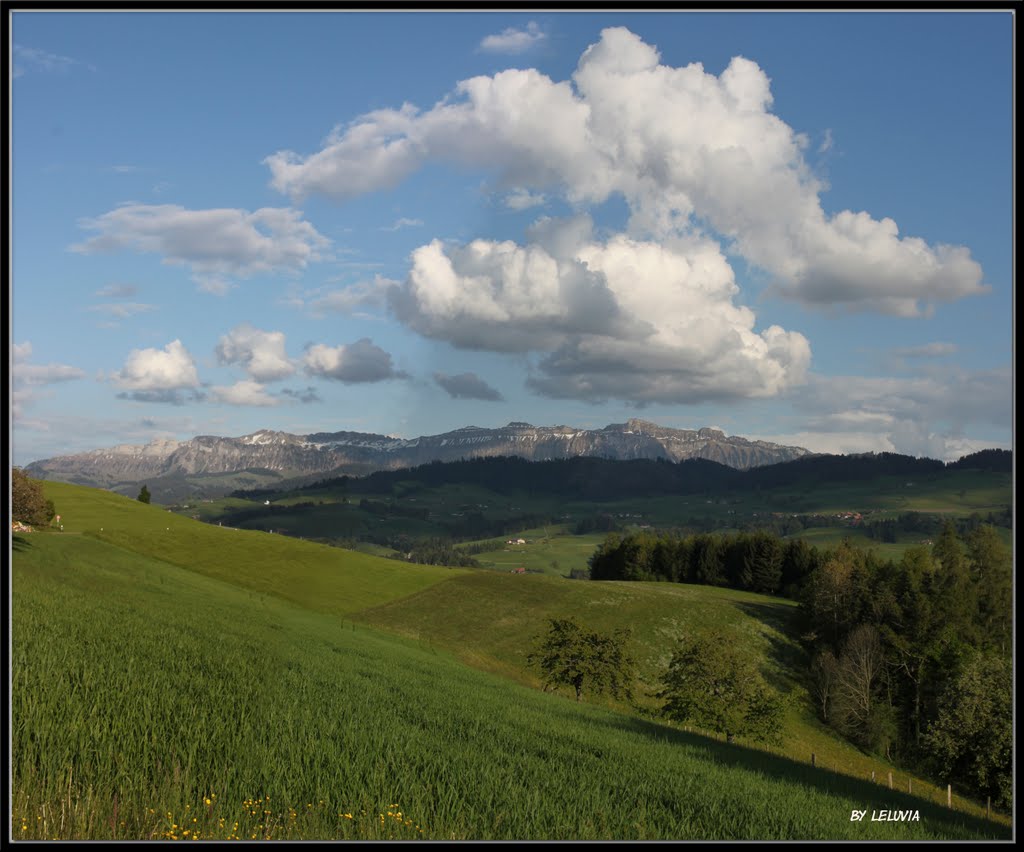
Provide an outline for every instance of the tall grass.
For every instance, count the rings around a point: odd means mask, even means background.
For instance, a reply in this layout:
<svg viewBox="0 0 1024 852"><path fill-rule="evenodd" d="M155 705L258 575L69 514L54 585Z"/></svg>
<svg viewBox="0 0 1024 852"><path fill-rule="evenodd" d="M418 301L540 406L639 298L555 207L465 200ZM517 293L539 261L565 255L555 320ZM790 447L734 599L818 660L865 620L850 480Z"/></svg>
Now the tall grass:
<svg viewBox="0 0 1024 852"><path fill-rule="evenodd" d="M13 571L12 677L12 835L21 838L101 839L110 838L352 838L505 839L876 838L924 839L1002 836L998 827L918 802L920 823L850 823L852 808L907 807L907 797L758 753L537 692L467 668L443 652L381 633L85 537L33 534L16 550Z"/></svg>

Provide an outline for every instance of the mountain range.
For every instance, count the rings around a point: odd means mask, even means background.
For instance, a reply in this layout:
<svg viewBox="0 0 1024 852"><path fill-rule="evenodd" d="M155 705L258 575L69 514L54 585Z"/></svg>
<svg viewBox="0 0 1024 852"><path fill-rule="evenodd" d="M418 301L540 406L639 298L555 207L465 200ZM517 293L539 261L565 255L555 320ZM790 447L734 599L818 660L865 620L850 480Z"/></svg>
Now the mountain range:
<svg viewBox="0 0 1024 852"><path fill-rule="evenodd" d="M326 475L364 475L379 470L399 469L431 462L481 457L516 456L536 461L591 456L615 459L666 459L674 462L700 457L742 470L795 459L811 454L806 449L728 435L713 427L693 430L667 428L644 420L635 419L593 430L562 426L537 426L517 421L495 429L469 426L441 434L407 439L369 433L343 431L302 435L266 430L239 437L200 436L184 441L158 439L144 445L123 445L33 462L24 468L31 477L100 487L133 496L144 482L158 503L186 497L214 497L238 488L261 487Z"/></svg>

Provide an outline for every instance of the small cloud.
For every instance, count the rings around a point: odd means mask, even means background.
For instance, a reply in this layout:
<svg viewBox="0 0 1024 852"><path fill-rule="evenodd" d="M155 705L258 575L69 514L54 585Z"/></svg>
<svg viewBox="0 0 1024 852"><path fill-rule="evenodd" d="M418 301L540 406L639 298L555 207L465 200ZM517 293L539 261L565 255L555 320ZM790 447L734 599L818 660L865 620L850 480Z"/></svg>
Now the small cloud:
<svg viewBox="0 0 1024 852"><path fill-rule="evenodd" d="M27 362L32 354L32 343L27 342L21 344L13 343L11 349L13 364L12 374L14 382L19 385L43 385L82 378L86 375L83 370L67 365L51 363L47 365L31 364Z"/></svg>
<svg viewBox="0 0 1024 852"><path fill-rule="evenodd" d="M827 128L825 131L823 140L818 149L818 153L826 153L833 147L834 141L831 128Z"/></svg>
<svg viewBox="0 0 1024 852"><path fill-rule="evenodd" d="M331 243L303 218L301 212L288 208L263 208L252 212L240 209L189 210L176 205L145 205L129 202L97 217L81 219L78 226L96 233L84 242L69 246L70 250L86 254L107 253L128 250L162 255L165 264L190 266L195 281L204 292L223 294L231 287L230 278L283 272L298 274L310 263L325 259Z"/></svg>
<svg viewBox="0 0 1024 852"><path fill-rule="evenodd" d="M538 44L547 38L547 34L542 31L536 22L530 21L524 30L511 27L505 29L499 34L486 36L479 45L479 50L496 53L521 54Z"/></svg>
<svg viewBox="0 0 1024 852"><path fill-rule="evenodd" d="M901 357L924 358L942 357L953 354L959 351L959 348L956 344L947 342L934 342L918 346L895 348L892 350L893 354Z"/></svg>
<svg viewBox="0 0 1024 852"><path fill-rule="evenodd" d="M161 350L150 348L132 351L122 369L112 375L111 379L125 391L130 398L152 401L171 402L167 396L178 390L197 387L199 382L194 359L177 338Z"/></svg>
<svg viewBox="0 0 1024 852"><path fill-rule="evenodd" d="M438 372L433 374L435 382L447 392L452 398L473 399L492 401L500 401L504 399L503 395L497 390L491 387L474 373L468 372L451 376Z"/></svg>
<svg viewBox="0 0 1024 852"><path fill-rule="evenodd" d="M295 367L286 354L284 333L279 331L265 331L253 327L247 323L243 323L220 338L216 351L219 362L226 365L235 364L243 367L255 381L266 382L284 378L294 373Z"/></svg>
<svg viewBox="0 0 1024 852"><path fill-rule="evenodd" d="M128 298L133 296L137 293L137 289L136 285L125 283L117 283L106 286L95 292L95 296L106 298Z"/></svg>
<svg viewBox="0 0 1024 852"><path fill-rule="evenodd" d="M399 283L378 275L373 280L358 282L338 290L328 292L313 301L310 306L314 316L321 317L326 312L335 312L353 315L359 306L379 306L385 304L388 292Z"/></svg>
<svg viewBox="0 0 1024 852"><path fill-rule="evenodd" d="M405 373L394 369L391 355L376 345L368 338L363 338L353 343L332 347L322 344L313 345L307 351L303 361L307 375L316 376L348 383L375 382L395 378L407 378Z"/></svg>
<svg viewBox="0 0 1024 852"><path fill-rule="evenodd" d="M168 404L178 406L184 405L188 401L202 401L207 397L203 392L195 390L188 391L172 390L136 390L138 391L122 392L116 395L118 399L149 403Z"/></svg>
<svg viewBox="0 0 1024 852"><path fill-rule="evenodd" d="M532 194L527 190L523 188L518 188L507 195L504 200L505 206L513 210L521 210L545 204L546 198L543 194Z"/></svg>
<svg viewBox="0 0 1024 852"><path fill-rule="evenodd" d="M424 225L423 221L419 219L413 219L402 217L397 220L393 225L381 228L381 230L393 232L405 227L419 227Z"/></svg>
<svg viewBox="0 0 1024 852"><path fill-rule="evenodd" d="M72 58L34 48L16 44L13 47L13 63L12 78L18 78L29 72L64 72L77 65L82 66L95 73L95 66Z"/></svg>
<svg viewBox="0 0 1024 852"><path fill-rule="evenodd" d="M305 389L282 389L280 393L284 396L290 397L304 404L316 403L322 401L315 388L308 385Z"/></svg>
<svg viewBox="0 0 1024 852"><path fill-rule="evenodd" d="M118 319L125 319L136 314L155 310L156 306L151 304L127 302L117 302L113 303L106 303L89 306L85 310L107 314Z"/></svg>
<svg viewBox="0 0 1024 852"><path fill-rule="evenodd" d="M119 174L129 174L144 171L143 167L132 165L113 165L108 168L109 171Z"/></svg>
<svg viewBox="0 0 1024 852"><path fill-rule="evenodd" d="M268 407L279 405L279 400L268 394L262 384L252 380L242 380L231 386L214 386L210 391L211 401L232 405Z"/></svg>

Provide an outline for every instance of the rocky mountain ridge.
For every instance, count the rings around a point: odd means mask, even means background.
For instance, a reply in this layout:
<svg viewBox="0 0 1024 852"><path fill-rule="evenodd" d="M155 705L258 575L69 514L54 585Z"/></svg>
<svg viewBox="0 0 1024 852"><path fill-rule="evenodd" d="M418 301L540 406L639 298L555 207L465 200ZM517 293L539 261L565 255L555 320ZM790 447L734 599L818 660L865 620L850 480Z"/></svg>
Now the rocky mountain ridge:
<svg viewBox="0 0 1024 852"><path fill-rule="evenodd" d="M238 478L222 481L228 475L254 474L253 485L313 474L362 475L370 472L473 457L517 456L536 461L584 456L597 456L614 459L660 458L675 462L690 458L704 458L742 470L803 457L810 451L735 436L707 427L695 430L673 429L638 419L591 430L565 426L537 426L517 421L498 428L468 426L445 433L408 439L376 434L345 431L300 435L264 429L241 437L198 436L186 441L160 439L141 446L124 445L33 462L24 468L31 477L89 485L129 493L146 481L156 497L154 483L186 480L195 495L209 496L239 487Z"/></svg>

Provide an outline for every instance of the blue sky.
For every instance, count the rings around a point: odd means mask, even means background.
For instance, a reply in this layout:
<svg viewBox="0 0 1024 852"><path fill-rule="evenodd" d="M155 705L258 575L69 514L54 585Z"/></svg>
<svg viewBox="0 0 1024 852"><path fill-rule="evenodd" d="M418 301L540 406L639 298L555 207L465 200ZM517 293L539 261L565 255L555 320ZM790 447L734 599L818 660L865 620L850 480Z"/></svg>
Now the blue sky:
<svg viewBox="0 0 1024 852"><path fill-rule="evenodd" d="M349 430L411 436L510 422L598 427L637 416L679 429L706 426L826 452L890 451L950 459L981 448L1012 446L1012 21L1009 12L706 13L396 12L262 13L14 12L11 31L11 319L13 462L109 446L207 434L238 436L266 427L297 433Z"/></svg>

